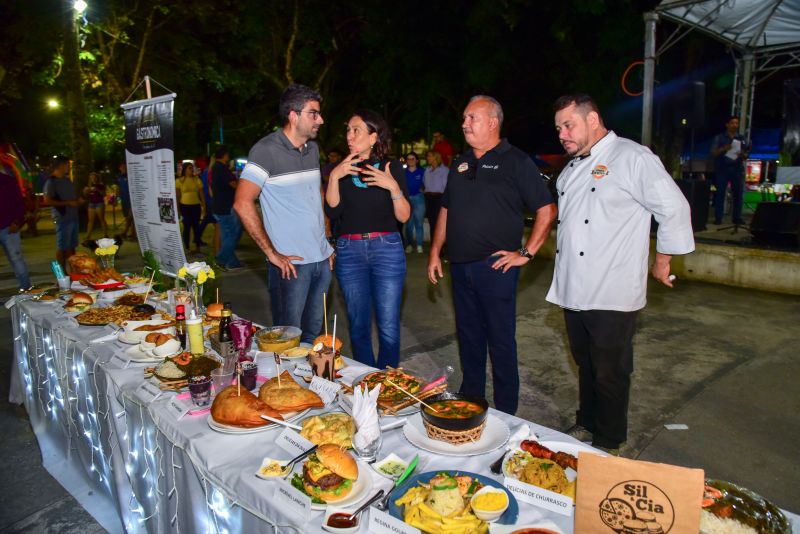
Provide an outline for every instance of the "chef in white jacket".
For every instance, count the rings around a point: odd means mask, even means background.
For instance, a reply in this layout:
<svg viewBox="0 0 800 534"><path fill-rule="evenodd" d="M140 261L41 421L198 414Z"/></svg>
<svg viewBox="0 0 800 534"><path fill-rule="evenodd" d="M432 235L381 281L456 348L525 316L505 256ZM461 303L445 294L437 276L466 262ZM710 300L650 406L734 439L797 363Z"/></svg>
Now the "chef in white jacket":
<svg viewBox="0 0 800 534"><path fill-rule="evenodd" d="M597 106L587 94L561 96L555 103L555 124L561 144L572 158L557 179L558 210L555 274L546 300L563 308L572 355L579 369L580 402L575 425L566 431L569 435L615 454L627 438L627 412L633 360L632 342L638 310L645 306L650 238L651 214L659 224L655 259L651 271L654 278L671 288L670 257L693 252L694 244L688 203L657 157L647 147L620 137L605 127Z"/></svg>

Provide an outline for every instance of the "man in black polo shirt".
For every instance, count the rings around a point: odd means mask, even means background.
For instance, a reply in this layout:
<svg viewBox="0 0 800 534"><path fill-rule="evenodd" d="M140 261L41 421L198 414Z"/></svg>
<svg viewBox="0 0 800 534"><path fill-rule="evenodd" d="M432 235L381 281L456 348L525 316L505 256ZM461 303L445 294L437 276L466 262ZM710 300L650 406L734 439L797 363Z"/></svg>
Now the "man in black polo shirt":
<svg viewBox="0 0 800 534"><path fill-rule="evenodd" d="M428 277L435 284L443 277L440 252L446 240L450 260L460 360L463 376L460 392L485 397L487 345L492 364L495 408L513 415L518 406L519 380L515 334L516 320L516 292L520 267L531 260L545 240L556 215L556 208L538 169L529 157L500 137L503 115L501 106L494 98L479 95L472 98L465 110L462 126L466 141L472 148L454 161L449 174L428 263ZM536 220L529 239L521 249L526 210L536 213Z"/></svg>

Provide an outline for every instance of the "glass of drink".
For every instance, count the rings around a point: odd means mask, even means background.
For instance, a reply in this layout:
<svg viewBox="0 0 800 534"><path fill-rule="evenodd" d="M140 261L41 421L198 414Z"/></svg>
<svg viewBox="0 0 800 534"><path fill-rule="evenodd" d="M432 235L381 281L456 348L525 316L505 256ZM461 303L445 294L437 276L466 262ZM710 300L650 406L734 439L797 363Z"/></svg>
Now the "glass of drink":
<svg viewBox="0 0 800 534"><path fill-rule="evenodd" d="M239 362L249 361L253 361L247 356L247 352L250 348L253 335L252 322L244 319L238 319L230 322L230 331L234 346L239 352Z"/></svg>
<svg viewBox="0 0 800 534"><path fill-rule="evenodd" d="M248 360L247 362L241 363L241 375L240 373L241 386L252 392L256 387L257 375L257 364Z"/></svg>
<svg viewBox="0 0 800 534"><path fill-rule="evenodd" d="M59 290L64 291L70 290L71 288L71 279L69 276L65 276L57 279Z"/></svg>
<svg viewBox="0 0 800 534"><path fill-rule="evenodd" d="M331 347L323 346L323 348L319 351L312 350L308 356L308 360L314 374L315 375L330 381L334 381L335 375L334 364L335 366L335 350Z"/></svg>
<svg viewBox="0 0 800 534"><path fill-rule="evenodd" d="M222 368L218 368L211 371L211 378L214 386L215 394L219 394L222 390L231 384L234 376L234 371L225 372Z"/></svg>
<svg viewBox="0 0 800 534"><path fill-rule="evenodd" d="M189 377L188 381L188 385L191 397L194 404L199 407L208 406L210 403L212 379L208 376L200 375L198 376Z"/></svg>

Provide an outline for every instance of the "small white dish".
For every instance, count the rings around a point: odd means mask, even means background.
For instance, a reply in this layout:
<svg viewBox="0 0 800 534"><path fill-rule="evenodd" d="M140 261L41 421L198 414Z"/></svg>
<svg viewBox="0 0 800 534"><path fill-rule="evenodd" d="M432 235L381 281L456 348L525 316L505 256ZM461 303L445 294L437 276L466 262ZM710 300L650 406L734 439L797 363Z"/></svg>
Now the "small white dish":
<svg viewBox="0 0 800 534"><path fill-rule="evenodd" d="M355 510L355 508L347 509L329 507L327 509L322 522L322 528L327 531L336 534L351 534L359 531L363 515L366 511L362 512L356 519L356 524L352 527L342 528L332 527L327 524L330 516L336 513L342 513L349 514Z"/></svg>
<svg viewBox="0 0 800 534"><path fill-rule="evenodd" d="M152 350L156 347L155 343L153 343L142 340L139 344L139 349L143 352L151 351Z"/></svg>
<svg viewBox="0 0 800 534"><path fill-rule="evenodd" d="M286 463L286 460L281 461L270 457L265 457L259 469L255 474L258 477L267 480L277 479L277 477L281 477L287 474L287 470L279 470L282 464ZM278 464L276 466L272 464Z"/></svg>
<svg viewBox="0 0 800 534"><path fill-rule="evenodd" d="M391 453L381 460L371 465L376 472L381 475L392 480L397 480L402 474L408 466L408 462L393 453Z"/></svg>
<svg viewBox="0 0 800 534"><path fill-rule="evenodd" d="M509 501L507 493L503 490L492 486L485 486L474 494L470 501L473 511L478 519L488 522L494 522L506 511L509 505ZM505 506L497 510L483 510L475 507L475 502L477 497L487 493L495 493L500 494L504 497L506 502Z"/></svg>

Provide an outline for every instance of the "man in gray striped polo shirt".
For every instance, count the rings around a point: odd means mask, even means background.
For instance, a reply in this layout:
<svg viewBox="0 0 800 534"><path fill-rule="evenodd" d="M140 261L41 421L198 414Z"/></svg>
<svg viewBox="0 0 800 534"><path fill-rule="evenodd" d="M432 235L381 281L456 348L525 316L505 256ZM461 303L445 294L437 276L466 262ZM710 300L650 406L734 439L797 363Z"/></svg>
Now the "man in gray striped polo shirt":
<svg viewBox="0 0 800 534"><path fill-rule="evenodd" d="M334 258L333 249L326 240L321 191L321 178L318 146L313 140L324 121L320 113L321 94L303 85L293 84L286 88L280 99L279 112L284 127L258 141L251 149L236 192L234 208L239 215L246 230L265 254L269 262L268 282L273 324L297 326L303 330L301 342L311 342L321 332L323 321L323 294L329 287ZM258 216L254 203L258 197L263 217Z"/></svg>

